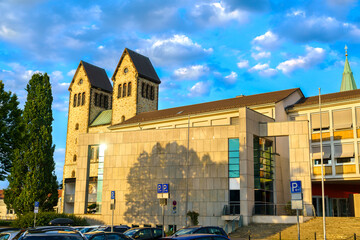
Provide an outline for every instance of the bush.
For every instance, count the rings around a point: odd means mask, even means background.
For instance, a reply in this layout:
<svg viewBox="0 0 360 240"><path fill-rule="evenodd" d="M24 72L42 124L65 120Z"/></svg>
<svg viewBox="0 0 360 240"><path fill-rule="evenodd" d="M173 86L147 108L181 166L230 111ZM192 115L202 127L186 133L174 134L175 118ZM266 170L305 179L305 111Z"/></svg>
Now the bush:
<svg viewBox="0 0 360 240"><path fill-rule="evenodd" d="M86 220L85 218L76 216L73 214L58 213L52 212L41 212L36 215L36 226L48 226L50 221L57 218L69 218L73 220L74 222L73 226L84 226L89 225ZM12 226L15 227L25 228L34 226L34 212L30 212L20 216L13 222Z"/></svg>
<svg viewBox="0 0 360 240"><path fill-rule="evenodd" d="M198 213L194 211L188 211L187 216L189 216L191 220L192 225L194 226L198 225L199 221L198 223L198 219L199 213Z"/></svg>
<svg viewBox="0 0 360 240"><path fill-rule="evenodd" d="M0 226L3 227L8 227L12 225L13 221L14 220L0 220Z"/></svg>

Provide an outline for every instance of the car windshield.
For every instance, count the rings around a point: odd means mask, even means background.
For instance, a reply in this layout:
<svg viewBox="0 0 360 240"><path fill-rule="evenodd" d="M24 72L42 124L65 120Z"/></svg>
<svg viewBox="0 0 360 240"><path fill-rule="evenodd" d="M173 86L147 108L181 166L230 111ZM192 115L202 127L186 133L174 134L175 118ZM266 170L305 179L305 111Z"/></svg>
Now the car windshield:
<svg viewBox="0 0 360 240"><path fill-rule="evenodd" d="M176 236L188 234L192 234L196 229L197 228L189 228L185 229L181 229L174 234Z"/></svg>
<svg viewBox="0 0 360 240"><path fill-rule="evenodd" d="M138 230L139 229L132 229L134 230L129 230L123 233L127 236L131 236L135 234Z"/></svg>
<svg viewBox="0 0 360 240"><path fill-rule="evenodd" d="M82 240L84 239L80 236L59 235L49 236L51 235L38 236L40 235L36 235L32 236L26 236L22 239L31 240Z"/></svg>

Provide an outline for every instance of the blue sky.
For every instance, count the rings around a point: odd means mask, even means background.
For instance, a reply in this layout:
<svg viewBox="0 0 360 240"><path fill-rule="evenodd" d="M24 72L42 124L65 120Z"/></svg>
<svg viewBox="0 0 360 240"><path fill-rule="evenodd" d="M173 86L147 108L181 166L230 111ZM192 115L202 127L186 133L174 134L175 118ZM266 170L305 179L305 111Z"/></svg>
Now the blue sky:
<svg viewBox="0 0 360 240"><path fill-rule="evenodd" d="M339 92L344 62L344 47L347 43L350 64L357 82L360 77L360 11L358 2L353 0L296 1L238 0L225 0L221 1L205 0L160 0L82 1L76 0L54 1L32 0L5 0L0 2L0 79L4 81L6 90L10 90L18 95L22 108L26 99L25 87L32 74L38 71L48 73L51 78L54 99L53 106L53 138L56 145L55 157L58 180L62 180L62 169L65 151L68 105L68 86L81 59L104 68L111 77L125 47L129 48L149 57L162 81L160 88L159 109L167 108L234 97L241 94L247 95L290 88L300 87L306 96L316 95L320 86L323 93ZM0 183L0 188L6 186L6 182Z"/></svg>

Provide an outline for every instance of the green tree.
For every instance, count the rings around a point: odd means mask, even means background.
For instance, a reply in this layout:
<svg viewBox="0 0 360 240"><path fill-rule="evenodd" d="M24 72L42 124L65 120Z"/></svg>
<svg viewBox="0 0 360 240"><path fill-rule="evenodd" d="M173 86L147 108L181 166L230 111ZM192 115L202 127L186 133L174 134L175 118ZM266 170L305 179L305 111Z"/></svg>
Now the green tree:
<svg viewBox="0 0 360 240"><path fill-rule="evenodd" d="M16 95L10 92L6 92L4 88L4 84L0 79L0 140L0 181L5 180L6 176L10 172L12 161L14 158L15 150L18 148L21 141L21 134L23 130L21 122L21 117L22 111L18 107L19 103Z"/></svg>
<svg viewBox="0 0 360 240"><path fill-rule="evenodd" d="M4 200L8 207L13 208L18 215L33 211L35 201L39 201L41 211L51 211L57 203L58 196L57 189L58 186L55 173L55 165L53 157L55 147L52 142L52 123L53 119L51 106L53 101L50 80L47 74L42 74L38 73L33 75L26 88L27 92L27 100L25 104L23 115L23 120L25 124L25 135L18 151L16 151L11 172L8 178L9 186L5 191L5 196Z"/></svg>

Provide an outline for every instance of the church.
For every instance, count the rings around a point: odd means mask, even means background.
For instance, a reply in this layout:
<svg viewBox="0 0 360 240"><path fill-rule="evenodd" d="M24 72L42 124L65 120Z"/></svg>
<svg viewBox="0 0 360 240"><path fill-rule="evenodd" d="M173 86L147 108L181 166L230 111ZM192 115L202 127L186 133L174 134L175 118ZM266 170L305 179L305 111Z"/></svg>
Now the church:
<svg viewBox="0 0 360 240"><path fill-rule="evenodd" d="M115 193L114 224L126 224L130 226L162 226L162 209L159 204L157 184L168 184L169 195L164 210L166 230L171 226L178 229L189 224L186 214L189 210L199 213L199 224L223 226L230 221L239 218L245 226L265 216L273 218L289 214L288 206L291 200L290 181L302 181L302 216L322 216L321 193L321 161L322 157L325 182L326 216L360 216L360 92L357 88L346 54L345 66L340 91L321 96L321 116L319 109L319 96L305 97L300 88L288 89L246 96L242 95L223 100L159 110L158 105L160 80L149 58L125 48L110 82L105 70L81 60L70 85L65 163L63 177L62 211L85 217L95 223L110 224L112 218L111 193ZM320 137L323 147L320 151Z"/></svg>

